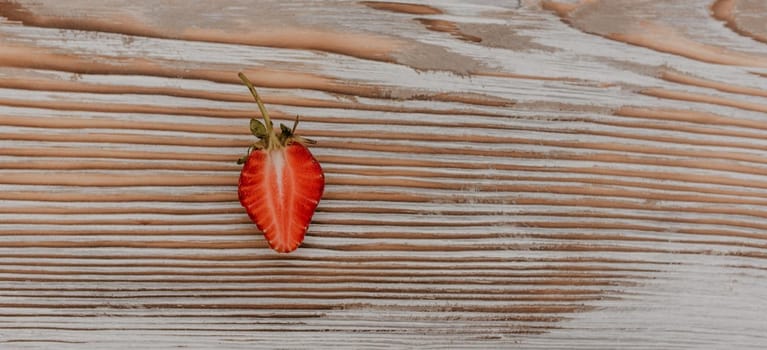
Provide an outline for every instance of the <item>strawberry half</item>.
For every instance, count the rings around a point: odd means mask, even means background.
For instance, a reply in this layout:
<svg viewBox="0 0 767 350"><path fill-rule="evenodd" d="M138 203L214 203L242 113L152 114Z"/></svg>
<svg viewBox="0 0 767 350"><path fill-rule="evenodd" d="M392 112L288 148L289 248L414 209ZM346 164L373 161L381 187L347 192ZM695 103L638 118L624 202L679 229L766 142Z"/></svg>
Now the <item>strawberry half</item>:
<svg viewBox="0 0 767 350"><path fill-rule="evenodd" d="M256 119L250 119L250 130L259 140L248 149L248 154L238 160L238 164L244 164L239 180L238 194L239 200L251 219L264 234L270 247L279 253L288 253L294 251L301 244L324 189L324 174L319 163L312 155L306 145L314 142L294 134L299 121L297 116L292 129L281 124L279 133L275 131L265 107L252 84L243 73L239 73L239 77L248 87L257 103L266 123L262 123Z"/></svg>

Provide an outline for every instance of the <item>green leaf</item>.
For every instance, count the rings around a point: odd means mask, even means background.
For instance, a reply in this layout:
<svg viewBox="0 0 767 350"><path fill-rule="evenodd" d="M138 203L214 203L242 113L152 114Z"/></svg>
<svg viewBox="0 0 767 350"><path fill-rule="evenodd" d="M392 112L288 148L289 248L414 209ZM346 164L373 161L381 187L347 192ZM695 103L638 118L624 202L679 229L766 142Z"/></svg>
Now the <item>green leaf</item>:
<svg viewBox="0 0 767 350"><path fill-rule="evenodd" d="M283 124L280 124L280 126L283 137L288 137L292 136L292 129Z"/></svg>
<svg viewBox="0 0 767 350"><path fill-rule="evenodd" d="M255 136L259 138L264 138L267 134L266 128L263 123L262 123L258 120L254 118L253 117L250 121L250 127L251 133Z"/></svg>
<svg viewBox="0 0 767 350"><path fill-rule="evenodd" d="M299 123L299 115L296 115L296 117L291 131L292 131L293 134L295 134L295 132Z"/></svg>

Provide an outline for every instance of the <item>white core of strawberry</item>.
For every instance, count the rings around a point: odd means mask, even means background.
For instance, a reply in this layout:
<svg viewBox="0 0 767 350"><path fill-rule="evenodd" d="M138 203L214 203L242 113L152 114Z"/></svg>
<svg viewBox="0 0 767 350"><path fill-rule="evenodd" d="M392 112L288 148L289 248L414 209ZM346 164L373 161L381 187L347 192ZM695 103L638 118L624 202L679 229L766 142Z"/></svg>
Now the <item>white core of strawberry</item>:
<svg viewBox="0 0 767 350"><path fill-rule="evenodd" d="M282 184L284 183L283 172L285 165L284 149L272 149L268 154L276 176L276 182L278 185L278 192L279 200L282 201L285 197L283 192L283 188Z"/></svg>

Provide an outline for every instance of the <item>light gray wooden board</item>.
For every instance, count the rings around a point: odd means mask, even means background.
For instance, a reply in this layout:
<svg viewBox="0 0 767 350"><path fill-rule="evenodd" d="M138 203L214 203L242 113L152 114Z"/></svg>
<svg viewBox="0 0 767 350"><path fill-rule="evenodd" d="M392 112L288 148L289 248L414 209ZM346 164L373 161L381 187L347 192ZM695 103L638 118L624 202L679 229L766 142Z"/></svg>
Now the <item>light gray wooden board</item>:
<svg viewBox="0 0 767 350"><path fill-rule="evenodd" d="M376 2L226 2L70 1L0 1L0 349L159 348L496 348L762 348L767 345L767 262L767 57L765 7L759 0L609 1L431 1L412 6ZM312 150L325 167L328 185L303 247L288 256L271 252L236 200L237 160L252 141L246 125L257 109L235 75L241 69L249 74L274 114L287 122L300 113L303 133L319 142Z"/></svg>

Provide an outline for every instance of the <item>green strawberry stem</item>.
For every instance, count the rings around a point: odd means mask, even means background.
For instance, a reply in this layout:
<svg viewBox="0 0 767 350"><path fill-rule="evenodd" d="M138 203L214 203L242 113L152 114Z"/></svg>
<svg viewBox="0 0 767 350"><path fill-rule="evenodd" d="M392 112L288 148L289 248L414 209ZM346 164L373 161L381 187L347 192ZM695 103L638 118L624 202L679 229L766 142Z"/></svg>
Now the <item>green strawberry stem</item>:
<svg viewBox="0 0 767 350"><path fill-rule="evenodd" d="M240 71L238 74L239 77L248 88L255 100L264 119L265 123L266 131L266 135L264 138L264 148L268 150L273 148L273 141L277 136L273 129L273 125L268 113L264 104L251 81Z"/></svg>

